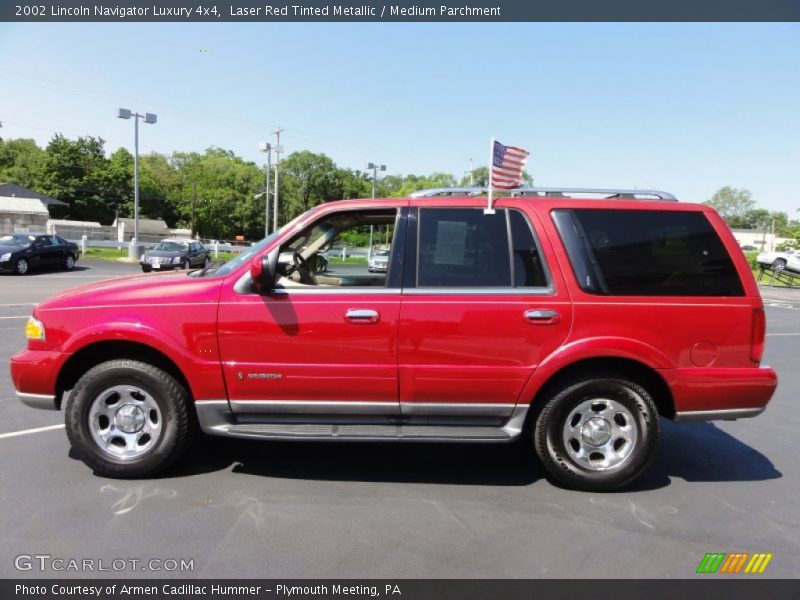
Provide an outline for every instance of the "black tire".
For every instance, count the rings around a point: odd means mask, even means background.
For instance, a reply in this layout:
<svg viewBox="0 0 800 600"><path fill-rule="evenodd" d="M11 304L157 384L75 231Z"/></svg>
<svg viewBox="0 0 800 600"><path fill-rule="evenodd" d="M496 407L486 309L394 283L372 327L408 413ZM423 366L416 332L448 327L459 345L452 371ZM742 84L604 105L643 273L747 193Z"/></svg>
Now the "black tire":
<svg viewBox="0 0 800 600"><path fill-rule="evenodd" d="M24 258L19 258L15 264L14 273L18 275L25 275L30 272L30 264L28 260Z"/></svg>
<svg viewBox="0 0 800 600"><path fill-rule="evenodd" d="M204 269L208 269L210 267L211 263L210 257L206 256L203 263L203 267Z"/></svg>
<svg viewBox="0 0 800 600"><path fill-rule="evenodd" d="M148 273L152 271L152 267L143 265L141 267L143 272L146 273Z"/></svg>
<svg viewBox="0 0 800 600"><path fill-rule="evenodd" d="M71 445L81 459L99 475L122 479L148 477L163 471L180 459L190 444L195 428L195 422L189 408L189 395L186 389L171 376L155 366L139 361L120 359L99 364L82 376L71 393L65 412L66 430ZM122 459L108 454L94 439L90 427L90 410L95 399L111 386L134 386L150 395L160 410L161 429L151 448L139 457Z"/></svg>
<svg viewBox="0 0 800 600"><path fill-rule="evenodd" d="M67 254L64 260L64 264L63 265L64 269L69 271L75 268L76 257L72 254Z"/></svg>
<svg viewBox="0 0 800 600"><path fill-rule="evenodd" d="M786 268L787 262L785 259L781 258L776 258L773 262L771 266L773 270L777 271L781 271Z"/></svg>
<svg viewBox="0 0 800 600"><path fill-rule="evenodd" d="M569 488L590 491L611 491L627 486L645 472L656 456L660 438L660 424L657 410L651 396L646 389L636 382L614 374L595 374L586 376L575 382L569 383L549 394L533 428L533 440L536 451L548 474L558 483ZM577 424L585 423L585 415L580 415L580 407L593 402L587 414L591 416L596 415L592 411L602 407L604 402L613 402L622 407L620 411L623 423L631 416L631 427L636 439L630 446L629 454L618 463L604 468L601 460L588 467L574 456L579 450L592 449L592 445L583 438L579 441L567 433L567 418L578 418ZM605 457L604 451L590 452L584 460L591 463L593 456ZM620 439L624 454L627 441ZM611 445L617 444L612 435ZM618 419L615 413L612 420Z"/></svg>

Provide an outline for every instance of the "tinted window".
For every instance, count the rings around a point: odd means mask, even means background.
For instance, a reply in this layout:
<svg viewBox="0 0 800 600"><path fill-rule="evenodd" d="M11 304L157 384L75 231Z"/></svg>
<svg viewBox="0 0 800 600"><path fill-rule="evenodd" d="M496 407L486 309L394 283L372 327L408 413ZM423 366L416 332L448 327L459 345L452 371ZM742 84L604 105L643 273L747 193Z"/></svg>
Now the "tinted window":
<svg viewBox="0 0 800 600"><path fill-rule="evenodd" d="M589 260L600 279L600 288L611 295L696 296L742 296L743 290L738 275L724 246L705 216L699 212L587 209L573 211L576 221L575 233L581 238ZM578 258L571 256L574 264Z"/></svg>
<svg viewBox="0 0 800 600"><path fill-rule="evenodd" d="M483 209L421 209L420 214L418 249L418 286L467 287L505 287L511 285L511 272L507 225L505 211L499 210L493 215L484 215Z"/></svg>
<svg viewBox="0 0 800 600"><path fill-rule="evenodd" d="M547 285L542 259L529 224L522 213L512 209L509 214L512 238L513 254L514 285L518 287L543 287Z"/></svg>

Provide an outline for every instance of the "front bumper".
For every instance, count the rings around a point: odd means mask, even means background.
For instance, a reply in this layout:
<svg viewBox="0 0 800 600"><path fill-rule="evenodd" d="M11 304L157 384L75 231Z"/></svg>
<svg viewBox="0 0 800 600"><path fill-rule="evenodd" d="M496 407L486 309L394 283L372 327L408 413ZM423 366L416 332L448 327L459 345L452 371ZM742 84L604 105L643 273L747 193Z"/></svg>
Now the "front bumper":
<svg viewBox="0 0 800 600"><path fill-rule="evenodd" d="M62 366L71 355L59 352L34 350L26 350L11 357L10 366L11 378L18 397L23 403L30 407L42 409L59 410L59 400L56 396L56 382L57 376Z"/></svg>
<svg viewBox="0 0 800 600"><path fill-rule="evenodd" d="M674 421L723 420L731 420L757 416L763 412L773 395L778 383L775 371L766 366L757 368L703 368L669 369L659 371L672 391L675 408Z"/></svg>

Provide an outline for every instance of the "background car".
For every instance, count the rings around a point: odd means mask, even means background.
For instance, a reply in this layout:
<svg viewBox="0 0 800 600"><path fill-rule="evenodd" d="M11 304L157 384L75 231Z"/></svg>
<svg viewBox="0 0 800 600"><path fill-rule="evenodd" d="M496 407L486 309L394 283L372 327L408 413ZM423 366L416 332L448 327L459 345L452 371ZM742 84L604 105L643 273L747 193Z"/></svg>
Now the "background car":
<svg viewBox="0 0 800 600"><path fill-rule="evenodd" d="M744 245L740 248L744 251L755 251L759 249L756 246L752 245Z"/></svg>
<svg viewBox="0 0 800 600"><path fill-rule="evenodd" d="M210 252L199 242L191 240L165 239L156 245L153 249L146 252L140 259L140 266L145 273L154 270L166 270L190 268L194 267L203 268L210 266Z"/></svg>
<svg viewBox="0 0 800 600"><path fill-rule="evenodd" d="M73 269L79 256L78 246L58 236L39 233L20 232L0 237L0 271L11 272L21 275L27 274L30 270L47 267L59 267L69 270Z"/></svg>
<svg viewBox="0 0 800 600"><path fill-rule="evenodd" d="M388 250L380 250L372 253L372 254L368 260L368 268L369 272L385 272L388 270L389 252Z"/></svg>
<svg viewBox="0 0 800 600"><path fill-rule="evenodd" d="M780 251L764 252L759 254L756 259L759 265L767 266L777 271L784 270L800 273L800 251L796 250L789 250L785 251Z"/></svg>

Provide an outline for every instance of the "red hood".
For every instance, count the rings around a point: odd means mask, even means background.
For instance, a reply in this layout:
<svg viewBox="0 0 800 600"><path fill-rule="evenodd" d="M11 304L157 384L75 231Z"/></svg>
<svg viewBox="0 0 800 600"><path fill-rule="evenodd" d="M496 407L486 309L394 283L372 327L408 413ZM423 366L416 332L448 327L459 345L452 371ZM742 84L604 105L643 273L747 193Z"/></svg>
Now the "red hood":
<svg viewBox="0 0 800 600"><path fill-rule="evenodd" d="M178 301L187 301L208 302L217 300L220 286L224 278L212 277L190 277L184 272L179 271L174 273L154 275L138 275L101 281L81 286L56 295L37 306L37 310L43 310L63 308L170 303Z"/></svg>

